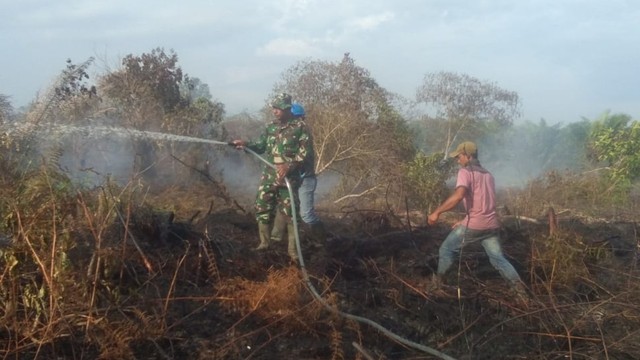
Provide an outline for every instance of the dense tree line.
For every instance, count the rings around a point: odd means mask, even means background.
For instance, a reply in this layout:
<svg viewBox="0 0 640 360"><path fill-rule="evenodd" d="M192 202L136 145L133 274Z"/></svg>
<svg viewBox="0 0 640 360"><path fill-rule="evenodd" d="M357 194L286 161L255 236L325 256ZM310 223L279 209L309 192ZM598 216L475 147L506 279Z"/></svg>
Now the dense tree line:
<svg viewBox="0 0 640 360"><path fill-rule="evenodd" d="M640 175L640 125L628 115L604 113L599 119L550 125L543 120L514 122L520 115L520 99L517 93L468 75L445 72L427 73L418 87L415 99L404 99L383 87L349 55L345 54L339 61L304 60L285 70L273 89L273 93L286 91L305 106L309 124L313 131L318 174L335 174L340 180L333 192L333 202L347 206L363 201L383 200L377 205L391 207L403 206L408 199L420 199L413 204L425 209L442 199L445 180L451 175L452 168L445 155L453 144L464 139L472 139L482 145L484 159L491 159L497 164L515 159L524 159L511 166L513 171L529 176L537 176L556 169L584 172L596 169L615 186L616 191L630 191ZM53 86L29 106L16 113L6 95L0 95L0 119L4 124L11 119L39 124L51 123L81 125L104 124L133 129L224 140L226 136L224 104L212 99L208 85L186 74L178 64L178 54L158 48L148 53L124 56L119 68L91 79L88 74L94 58L76 65L69 60ZM155 164L168 154L177 155L196 170L208 173L209 154L202 148L173 144L164 144L148 139L131 144L132 168L150 178L158 177ZM226 124L236 133L249 133L256 123L268 121L270 114L266 105L259 113L232 117L243 119L245 125L230 122ZM70 147L77 150L82 147L81 140L71 140Z"/></svg>

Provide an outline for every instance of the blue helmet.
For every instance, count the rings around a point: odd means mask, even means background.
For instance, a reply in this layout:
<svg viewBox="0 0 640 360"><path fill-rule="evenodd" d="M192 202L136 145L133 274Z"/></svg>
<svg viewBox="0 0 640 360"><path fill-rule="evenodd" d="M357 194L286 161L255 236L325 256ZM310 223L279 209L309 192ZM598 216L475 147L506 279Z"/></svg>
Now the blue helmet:
<svg viewBox="0 0 640 360"><path fill-rule="evenodd" d="M305 116L305 111L302 105L301 105L297 103L293 103L291 107L291 113L296 117L300 117Z"/></svg>

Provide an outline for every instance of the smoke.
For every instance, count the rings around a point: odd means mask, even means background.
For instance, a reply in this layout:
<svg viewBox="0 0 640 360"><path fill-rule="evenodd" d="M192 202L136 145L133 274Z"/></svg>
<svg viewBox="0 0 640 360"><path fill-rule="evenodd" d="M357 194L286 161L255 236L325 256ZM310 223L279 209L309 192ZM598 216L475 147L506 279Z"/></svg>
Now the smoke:
<svg viewBox="0 0 640 360"><path fill-rule="evenodd" d="M243 206L252 206L256 195L259 184L262 171L265 165L251 154L231 149L218 154L221 156L217 163L221 170L222 179L230 195ZM315 202L319 203L328 196L338 183L340 179L340 175L329 172L324 172L317 176L317 187L315 193Z"/></svg>
<svg viewBox="0 0 640 360"><path fill-rule="evenodd" d="M326 171L317 176L317 186L316 191L314 195L314 202L318 204L330 196L332 191L338 184L342 176L333 172Z"/></svg>
<svg viewBox="0 0 640 360"><path fill-rule="evenodd" d="M34 128L31 124L27 130L4 129L11 137L26 134L33 137L42 156L61 148L59 165L75 183L88 187L104 184L107 178L122 186L143 175L150 185L162 186L173 183L188 184L203 180L203 176L222 183L231 197L243 206L249 207L253 204L264 164L250 154L230 147L224 142L166 134L96 126L92 127L52 126L46 128ZM497 187L522 187L532 180L552 170L579 170L587 167L585 144L586 133L577 126L569 125L565 126L528 123L514 128L507 134L489 136L478 140L472 139L479 145L480 159L483 165L495 175ZM316 201L321 202L329 195L339 181L340 175L329 172L318 175L318 186L316 190ZM142 152L139 142L153 140L154 146L147 148L148 153ZM148 159L151 163L146 163L140 159Z"/></svg>
<svg viewBox="0 0 640 360"><path fill-rule="evenodd" d="M243 176L242 172L251 171L236 164L242 164L235 151L231 151L226 142L200 138L98 125L88 126L79 126L48 124L21 123L2 126L5 141L14 151L14 155L22 158L21 163L30 164L32 170L43 161L58 166L75 183L81 186L90 188L103 184L108 180L122 186L136 179L143 178L147 184L154 186L165 186L169 184L188 184L198 181L220 181L221 174L225 174L227 182L239 187L248 176Z"/></svg>
<svg viewBox="0 0 640 360"><path fill-rule="evenodd" d="M587 156L586 144L588 132L584 124L580 123L563 126L558 125L548 126L542 121L539 125L528 123L515 127L505 134L489 136L477 141L479 149L479 158L484 167L491 171L496 179L497 186L504 187L522 187L534 179L552 171L577 171L584 170L590 166Z"/></svg>
<svg viewBox="0 0 640 360"><path fill-rule="evenodd" d="M227 148L214 154L217 160L214 166L215 170L220 174L222 181L230 195L234 199L241 205L246 208L252 205L255 199L263 167L263 163L250 154L231 148Z"/></svg>
<svg viewBox="0 0 640 360"><path fill-rule="evenodd" d="M145 179L145 184L158 189L171 184L181 184L186 185L205 180L213 180L222 184L230 197L243 207L250 208L254 202L264 164L250 153L237 150L224 142L153 132L97 125L92 126L46 125L25 124L11 129L3 129L11 137L32 143L37 149L34 159L54 157L59 167L74 183L86 188L92 188L103 185L107 181L123 186L140 178ZM320 199L337 183L338 176L322 175L319 180L315 198Z"/></svg>
<svg viewBox="0 0 640 360"><path fill-rule="evenodd" d="M93 139L69 136L65 136L65 138L56 140L56 144L48 143L43 144L42 152L47 153L54 146L62 145L63 153L59 163L73 182L88 187L94 187L104 183L108 179L120 185L124 185L132 179L135 172L134 158L135 154L132 142L121 138L111 138Z"/></svg>

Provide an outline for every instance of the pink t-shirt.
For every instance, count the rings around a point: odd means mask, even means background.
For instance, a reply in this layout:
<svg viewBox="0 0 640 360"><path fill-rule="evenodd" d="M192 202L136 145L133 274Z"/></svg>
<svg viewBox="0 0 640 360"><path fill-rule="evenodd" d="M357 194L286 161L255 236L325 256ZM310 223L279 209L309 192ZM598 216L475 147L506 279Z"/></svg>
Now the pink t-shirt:
<svg viewBox="0 0 640 360"><path fill-rule="evenodd" d="M500 227L500 223L497 217L496 211L495 192L495 182L492 174L485 170L472 170L467 167L459 169L457 177L456 188L461 186L467 189L463 201L464 205L467 210L467 215L461 223L471 229L478 230L482 230L495 229Z"/></svg>

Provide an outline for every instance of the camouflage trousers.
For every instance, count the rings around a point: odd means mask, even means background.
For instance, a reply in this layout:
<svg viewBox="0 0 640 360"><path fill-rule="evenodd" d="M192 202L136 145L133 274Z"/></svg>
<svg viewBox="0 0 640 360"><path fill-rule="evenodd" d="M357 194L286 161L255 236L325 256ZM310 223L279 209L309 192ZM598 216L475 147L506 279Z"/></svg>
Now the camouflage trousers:
<svg viewBox="0 0 640 360"><path fill-rule="evenodd" d="M271 223L277 211L281 212L289 218L293 215L291 205L293 202L297 214L299 210L298 189L300 185L300 179L297 177L289 177L289 182L291 186L293 194L293 200L285 183L279 184L276 180L275 172L264 172L262 175L256 198L255 206L256 214L256 219L258 223L268 224Z"/></svg>

